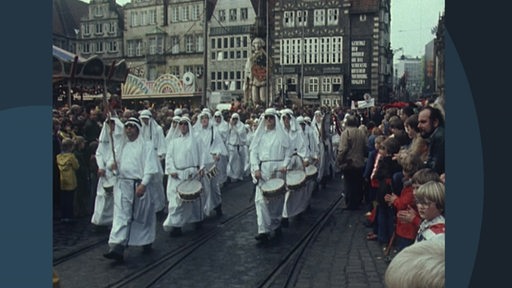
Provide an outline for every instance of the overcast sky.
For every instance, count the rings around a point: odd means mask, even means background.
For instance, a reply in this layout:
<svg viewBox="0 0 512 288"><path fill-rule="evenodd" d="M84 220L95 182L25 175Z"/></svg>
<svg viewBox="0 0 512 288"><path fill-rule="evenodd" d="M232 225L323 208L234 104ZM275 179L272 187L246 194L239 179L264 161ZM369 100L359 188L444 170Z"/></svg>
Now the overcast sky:
<svg viewBox="0 0 512 288"><path fill-rule="evenodd" d="M436 37L431 32L432 27L436 26L438 22L439 16L444 10L445 4L445 0L391 0L391 48L396 49L403 48L403 54L414 57L423 55L425 50L425 45ZM123 5L131 1L129 0L116 0L117 4ZM394 54L397 58L402 55L402 52L398 52ZM82 0L88 3L90 0Z"/></svg>

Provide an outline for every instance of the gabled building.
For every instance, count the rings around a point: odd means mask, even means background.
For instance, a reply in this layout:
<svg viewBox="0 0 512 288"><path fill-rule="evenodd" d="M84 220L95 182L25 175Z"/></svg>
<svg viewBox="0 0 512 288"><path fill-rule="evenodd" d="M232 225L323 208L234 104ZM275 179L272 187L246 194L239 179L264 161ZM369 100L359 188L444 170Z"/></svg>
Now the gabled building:
<svg viewBox="0 0 512 288"><path fill-rule="evenodd" d="M391 89L391 61L389 51L390 8L388 0L346 0L304 1L282 0L276 2L273 10L275 30L272 35L273 44L271 53L274 64L272 90L273 95L282 95L297 103L333 106L349 105L351 100L362 100L364 95L368 93L379 101L385 101Z"/></svg>
<svg viewBox="0 0 512 288"><path fill-rule="evenodd" d="M78 43L80 28L80 19L88 13L88 4L78 0L53 0L52 35L53 45L74 53L78 53Z"/></svg>
<svg viewBox="0 0 512 288"><path fill-rule="evenodd" d="M253 3L249 0L218 0L216 4L209 22L208 67L209 87L210 91L215 92L225 92L233 97L244 98L245 71L244 71L247 59L251 52L251 33L256 19L256 15Z"/></svg>
<svg viewBox="0 0 512 288"><path fill-rule="evenodd" d="M79 51L76 53L83 57L88 58L95 55L107 62L123 59L123 40L124 24L123 11L121 6L116 4L115 0L91 0L88 6L88 13L80 18L79 41Z"/></svg>

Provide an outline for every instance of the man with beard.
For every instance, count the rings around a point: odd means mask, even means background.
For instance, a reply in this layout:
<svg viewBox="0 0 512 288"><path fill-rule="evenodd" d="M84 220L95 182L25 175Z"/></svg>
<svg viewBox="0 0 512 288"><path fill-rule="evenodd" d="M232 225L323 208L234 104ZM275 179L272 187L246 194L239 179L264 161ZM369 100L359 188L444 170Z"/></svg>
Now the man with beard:
<svg viewBox="0 0 512 288"><path fill-rule="evenodd" d="M429 149L427 165L441 175L445 172L445 152L444 145L445 141L444 128L444 118L440 110L430 106L426 106L419 112L418 119L418 126L421 136L429 141Z"/></svg>

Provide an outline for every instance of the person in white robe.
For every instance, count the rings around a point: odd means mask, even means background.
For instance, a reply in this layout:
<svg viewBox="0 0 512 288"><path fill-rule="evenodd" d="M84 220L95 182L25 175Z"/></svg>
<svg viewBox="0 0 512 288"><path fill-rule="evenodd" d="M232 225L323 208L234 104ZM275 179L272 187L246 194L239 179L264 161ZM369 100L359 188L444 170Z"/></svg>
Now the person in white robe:
<svg viewBox="0 0 512 288"><path fill-rule="evenodd" d="M115 173L108 164L114 162L114 151L122 145L124 140L124 125L119 118L112 116L106 120L100 133L98 146L96 151L95 156L98 167L98 182L96 190L96 194L93 213L91 221L95 228L104 227L108 227L112 225L113 218L114 202L113 188L117 179Z"/></svg>
<svg viewBox="0 0 512 288"><path fill-rule="evenodd" d="M168 214L163 224L164 231L169 232L171 237L181 236L183 226L189 223L196 223L196 228L200 226L205 217L204 208L204 204L206 200L205 193L201 193L201 183L199 179L204 173L203 157L200 151L200 143L193 133L190 118L184 116L180 118L179 127L179 133L168 145L166 154L165 165L166 163L165 172L168 176L167 186L168 210ZM197 187L193 184L199 184L199 190L185 191L181 191L198 196L194 199L181 199L179 192L180 187ZM193 195L186 195L187 197Z"/></svg>
<svg viewBox="0 0 512 288"><path fill-rule="evenodd" d="M213 125L213 120L209 111L203 110L199 116L199 121L194 126L194 130L195 136L200 143L200 148L204 161L205 173L206 177L201 177L202 186L206 197L204 209L206 216L211 216L214 210L218 217L222 216L222 207L221 209L222 200L221 191L218 182L218 163L221 155L227 155L227 150L221 137L217 130Z"/></svg>
<svg viewBox="0 0 512 288"><path fill-rule="evenodd" d="M227 137L229 128L229 124L225 121L221 112L222 111L216 111L214 114L214 120L213 124L217 129L225 145L227 145ZM218 182L221 188L227 180L227 171L228 155L221 155L218 164L219 171L218 174Z"/></svg>
<svg viewBox="0 0 512 288"><path fill-rule="evenodd" d="M154 118L150 110L142 110L139 117L142 125L141 135L143 139L151 143L155 150L157 157L156 161L160 162L158 174L153 177L150 184L154 203L155 203L155 211L160 212L164 210L167 202L163 183L164 183L163 178L164 174L163 167L163 162L165 158L166 148L165 136L163 132L163 129Z"/></svg>
<svg viewBox="0 0 512 288"><path fill-rule="evenodd" d="M241 121L238 113L233 113L230 120L228 133L227 138L227 146L229 157L227 167L227 175L231 182L235 182L243 180L244 170L244 150L243 148L246 142L246 138L247 134L244 125Z"/></svg>
<svg viewBox="0 0 512 288"><path fill-rule="evenodd" d="M151 178L157 175L159 163L155 161L156 157L155 152L152 145L144 140L139 134L141 129L141 125L139 119L132 117L124 123L124 130L126 139L119 151L115 151L117 156L115 163L111 163L112 168L118 171L118 179L114 188L114 215L112 227L108 241L109 247L108 252L104 254L104 257L117 260L123 260L125 247L130 246L143 246L145 252L151 251L151 246L155 239L156 233L156 217L154 205L149 184L151 182Z"/></svg>
<svg viewBox="0 0 512 288"><path fill-rule="evenodd" d="M277 237L281 234L281 220L284 204L284 194L270 198L263 195L262 186L265 182L273 178L279 178L284 179L284 175L290 162L291 149L290 140L283 128L277 116L277 111L273 108L267 108L260 120L260 123L256 131L250 149L251 175L256 186L254 199L257 217L257 226L258 234L254 237L257 241L265 243Z"/></svg>
<svg viewBox="0 0 512 288"><path fill-rule="evenodd" d="M284 205L282 219L281 223L283 227L287 227L289 219L303 212L307 207L309 203L309 199L306 193L306 187L305 183L306 179L305 169L309 164L309 160L303 135L291 109L285 109L281 111L281 122L286 132L290 139L291 161L287 168L287 182L302 183L304 184L300 187L291 189L287 188ZM294 175L296 179L291 179Z"/></svg>

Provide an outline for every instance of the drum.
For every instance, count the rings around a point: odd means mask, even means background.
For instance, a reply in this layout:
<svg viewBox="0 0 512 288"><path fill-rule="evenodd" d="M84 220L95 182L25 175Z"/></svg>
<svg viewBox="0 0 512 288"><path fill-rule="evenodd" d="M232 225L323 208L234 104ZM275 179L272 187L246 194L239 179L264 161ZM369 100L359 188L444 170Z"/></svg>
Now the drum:
<svg viewBox="0 0 512 288"><path fill-rule="evenodd" d="M274 179L270 179L262 184L261 187L262 192L265 197L269 198L276 197L282 195L286 192L284 180L279 178L272 178Z"/></svg>
<svg viewBox="0 0 512 288"><path fill-rule="evenodd" d="M289 190L295 190L301 188L304 184L306 180L306 173L302 170L291 170L286 173L286 184Z"/></svg>
<svg viewBox="0 0 512 288"><path fill-rule="evenodd" d="M190 179L192 180L186 180L181 183L177 186L177 191L179 196L182 200L191 201L195 200L199 197L202 190L202 185L200 181L195 179Z"/></svg>
<svg viewBox="0 0 512 288"><path fill-rule="evenodd" d="M318 170L316 166L312 165L308 165L305 169L306 176L306 180L315 180L317 178Z"/></svg>

